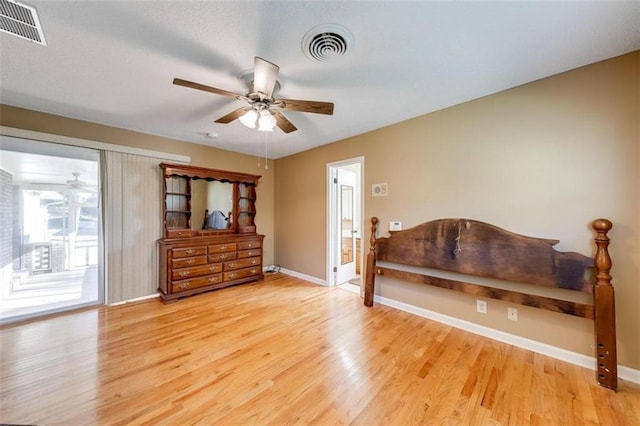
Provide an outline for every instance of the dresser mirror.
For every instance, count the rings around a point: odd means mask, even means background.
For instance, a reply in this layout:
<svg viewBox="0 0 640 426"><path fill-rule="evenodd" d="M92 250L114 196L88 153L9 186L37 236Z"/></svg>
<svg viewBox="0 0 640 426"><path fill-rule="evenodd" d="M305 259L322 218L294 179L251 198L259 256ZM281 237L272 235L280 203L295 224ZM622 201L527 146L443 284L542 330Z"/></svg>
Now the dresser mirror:
<svg viewBox="0 0 640 426"><path fill-rule="evenodd" d="M201 179L193 179L191 185L191 229L194 230L206 229L211 230L226 230L232 228L233 224L232 220L233 216L234 197L233 190L234 185L232 183L213 180L209 181Z"/></svg>

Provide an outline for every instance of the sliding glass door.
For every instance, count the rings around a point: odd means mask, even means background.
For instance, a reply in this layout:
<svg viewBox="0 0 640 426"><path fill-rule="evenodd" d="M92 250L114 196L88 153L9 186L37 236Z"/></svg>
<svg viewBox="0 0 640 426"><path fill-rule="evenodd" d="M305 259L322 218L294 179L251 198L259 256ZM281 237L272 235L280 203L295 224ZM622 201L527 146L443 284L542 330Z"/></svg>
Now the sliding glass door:
<svg viewBox="0 0 640 426"><path fill-rule="evenodd" d="M0 322L4 323L35 316L99 303L103 302L101 215L101 200L99 172L99 152L95 150L0 136L0 207L2 214L0 221L0 261L1 272Z"/></svg>

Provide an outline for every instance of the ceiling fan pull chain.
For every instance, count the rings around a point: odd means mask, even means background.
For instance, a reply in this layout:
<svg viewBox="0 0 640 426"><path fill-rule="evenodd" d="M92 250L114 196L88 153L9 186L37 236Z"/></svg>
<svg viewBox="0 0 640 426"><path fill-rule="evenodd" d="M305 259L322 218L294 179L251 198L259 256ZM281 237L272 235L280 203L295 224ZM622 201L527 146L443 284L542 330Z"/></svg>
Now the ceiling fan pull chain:
<svg viewBox="0 0 640 426"><path fill-rule="evenodd" d="M258 148L258 168L262 167L261 166L261 143L260 138L263 137L259 135ZM264 133L262 132L257 132L260 133Z"/></svg>
<svg viewBox="0 0 640 426"><path fill-rule="evenodd" d="M265 154L265 170L268 170L268 162L267 143L267 134L266 132L262 132L264 136L263 135L264 140Z"/></svg>

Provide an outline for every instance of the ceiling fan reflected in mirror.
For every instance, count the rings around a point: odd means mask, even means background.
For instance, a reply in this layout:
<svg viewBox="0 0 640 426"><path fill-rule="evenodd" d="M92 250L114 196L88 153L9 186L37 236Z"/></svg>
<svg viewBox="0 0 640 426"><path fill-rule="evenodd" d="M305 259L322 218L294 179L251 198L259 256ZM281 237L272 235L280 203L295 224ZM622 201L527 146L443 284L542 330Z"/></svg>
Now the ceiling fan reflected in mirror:
<svg viewBox="0 0 640 426"><path fill-rule="evenodd" d="M173 79L173 84L204 91L245 101L248 105L237 109L217 119L215 123L227 124L237 119L246 127L255 128L261 131L272 131L277 125L285 134L298 130L284 115L280 110L287 110L332 115L334 104L329 102L283 99L278 99L274 96L279 86L277 79L279 71L278 66L259 57L255 57L252 81L249 82L248 94L243 95L201 84L177 78Z"/></svg>

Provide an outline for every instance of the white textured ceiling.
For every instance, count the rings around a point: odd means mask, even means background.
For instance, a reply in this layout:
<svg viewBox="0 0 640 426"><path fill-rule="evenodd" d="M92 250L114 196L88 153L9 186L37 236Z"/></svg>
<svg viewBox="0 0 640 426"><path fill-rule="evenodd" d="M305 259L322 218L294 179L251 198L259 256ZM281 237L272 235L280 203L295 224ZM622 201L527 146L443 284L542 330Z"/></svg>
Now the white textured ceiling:
<svg viewBox="0 0 640 426"><path fill-rule="evenodd" d="M2 103L255 155L263 153L262 133L245 128L237 121L222 126L213 120L243 105L238 100L172 85L174 76L231 91L245 92L238 74L252 67L255 55L280 65L281 98L327 101L336 104L333 117L285 110L285 115L300 130L287 135L278 130L267 135L269 157L278 158L349 137L581 66L640 49L640 2L552 1L539 2L311 1L27 1L38 10L48 46L42 46L2 33L0 37L0 99ZM301 42L307 30L325 23L337 23L349 29L355 38L346 55L319 64L302 53ZM219 136L213 140L205 135L212 131Z"/></svg>

